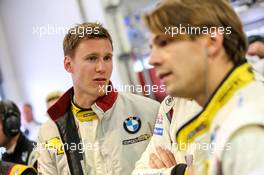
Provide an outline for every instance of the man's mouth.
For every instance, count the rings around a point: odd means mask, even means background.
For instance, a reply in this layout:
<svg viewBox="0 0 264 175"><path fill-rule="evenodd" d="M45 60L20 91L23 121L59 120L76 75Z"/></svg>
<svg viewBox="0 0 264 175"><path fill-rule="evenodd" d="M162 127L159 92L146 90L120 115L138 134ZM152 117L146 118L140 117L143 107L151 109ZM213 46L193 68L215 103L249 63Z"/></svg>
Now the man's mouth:
<svg viewBox="0 0 264 175"><path fill-rule="evenodd" d="M173 73L172 72L168 72L166 73L162 73L158 74L158 77L163 81L169 76Z"/></svg>
<svg viewBox="0 0 264 175"><path fill-rule="evenodd" d="M101 83L105 83L107 79L105 78L96 78L92 80L96 81L94 82Z"/></svg>

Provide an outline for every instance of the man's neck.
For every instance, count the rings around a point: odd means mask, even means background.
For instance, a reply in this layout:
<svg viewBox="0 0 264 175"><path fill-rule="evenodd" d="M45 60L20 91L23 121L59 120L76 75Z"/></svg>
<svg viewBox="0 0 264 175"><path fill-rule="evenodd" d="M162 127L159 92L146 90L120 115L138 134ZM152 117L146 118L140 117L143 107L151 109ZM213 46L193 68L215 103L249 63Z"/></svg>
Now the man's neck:
<svg viewBox="0 0 264 175"><path fill-rule="evenodd" d="M5 147L7 150L11 148L15 143L16 145L19 138L20 134L21 133L18 134L12 138L10 140L5 146Z"/></svg>
<svg viewBox="0 0 264 175"><path fill-rule="evenodd" d="M213 94L220 84L224 79L229 72L231 71L234 66L234 64L226 58L220 58L219 60L218 58L215 62L210 65L207 72L208 74L205 81L204 91L201 94L201 95L196 98L197 103L202 106L204 107Z"/></svg>
<svg viewBox="0 0 264 175"><path fill-rule="evenodd" d="M74 94L73 98L73 102L79 106L79 107L86 108L91 108L91 106L99 97L95 95L91 95L80 93L79 93L75 91Z"/></svg>

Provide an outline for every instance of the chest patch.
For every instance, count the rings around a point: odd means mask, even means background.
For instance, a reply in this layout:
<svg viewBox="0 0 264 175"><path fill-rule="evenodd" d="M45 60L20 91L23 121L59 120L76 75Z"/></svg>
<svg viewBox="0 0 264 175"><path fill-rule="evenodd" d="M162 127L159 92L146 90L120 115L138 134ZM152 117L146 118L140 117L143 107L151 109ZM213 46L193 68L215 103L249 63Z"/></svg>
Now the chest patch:
<svg viewBox="0 0 264 175"><path fill-rule="evenodd" d="M134 117L130 117L126 119L123 123L123 126L126 131L131 134L135 134L136 133L140 130L141 126L141 121L139 117L137 116L132 116Z"/></svg>

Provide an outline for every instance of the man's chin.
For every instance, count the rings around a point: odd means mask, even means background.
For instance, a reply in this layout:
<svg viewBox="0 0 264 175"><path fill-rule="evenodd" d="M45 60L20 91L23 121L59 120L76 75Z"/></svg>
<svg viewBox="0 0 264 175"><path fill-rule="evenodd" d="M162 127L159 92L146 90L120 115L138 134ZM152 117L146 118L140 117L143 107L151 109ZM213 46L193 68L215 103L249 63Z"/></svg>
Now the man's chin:
<svg viewBox="0 0 264 175"><path fill-rule="evenodd" d="M167 85L166 87L166 91L169 95L173 96L175 94L174 89L170 86Z"/></svg>
<svg viewBox="0 0 264 175"><path fill-rule="evenodd" d="M100 92L98 93L99 97L104 97L102 96L106 95L106 92Z"/></svg>
<svg viewBox="0 0 264 175"><path fill-rule="evenodd" d="M170 87L172 88L168 87L167 86L166 91L170 96L177 97L182 97L183 93L182 95L181 91L175 90L177 89Z"/></svg>
<svg viewBox="0 0 264 175"><path fill-rule="evenodd" d="M101 88L97 88L95 91L95 94L99 97L100 97L104 96L107 92L107 88L103 87L99 87Z"/></svg>

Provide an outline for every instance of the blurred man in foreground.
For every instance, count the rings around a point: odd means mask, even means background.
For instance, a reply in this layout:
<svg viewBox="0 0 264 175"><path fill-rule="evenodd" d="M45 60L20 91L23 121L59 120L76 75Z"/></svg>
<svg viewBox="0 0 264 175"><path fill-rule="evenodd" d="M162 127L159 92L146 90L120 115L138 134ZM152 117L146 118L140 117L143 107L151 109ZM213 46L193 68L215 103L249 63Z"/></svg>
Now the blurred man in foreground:
<svg viewBox="0 0 264 175"><path fill-rule="evenodd" d="M164 129L169 130L176 130L176 135L170 135L169 145L175 139L171 150L165 149L164 144L156 143L157 149L148 149L136 164L135 175L150 173L156 173L178 175L190 174L197 175L242 175L261 175L264 171L264 154L263 150L264 138L264 91L263 78L253 73L252 68L246 61L245 56L247 48L245 37L240 20L230 5L224 0L182 0L178 1L163 1L152 11L145 16L146 23L152 34L151 43L151 53L150 64L154 65L158 75L166 86L168 93L173 96L194 99L203 109L200 113L181 123L175 123Z"/></svg>

